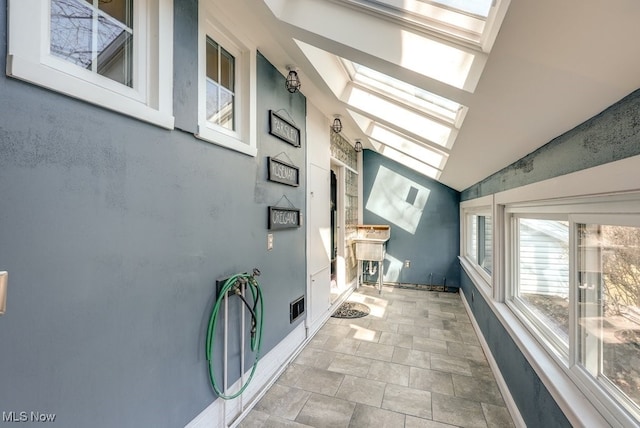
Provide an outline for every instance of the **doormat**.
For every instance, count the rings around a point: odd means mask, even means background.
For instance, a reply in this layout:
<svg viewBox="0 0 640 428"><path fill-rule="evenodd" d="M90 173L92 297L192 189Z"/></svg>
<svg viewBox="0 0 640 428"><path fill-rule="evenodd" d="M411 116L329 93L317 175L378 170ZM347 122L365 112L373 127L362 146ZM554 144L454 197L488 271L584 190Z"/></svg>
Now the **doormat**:
<svg viewBox="0 0 640 428"><path fill-rule="evenodd" d="M338 308L331 316L335 318L358 318L366 316L370 313L370 308L366 305L361 303L353 302L343 302Z"/></svg>

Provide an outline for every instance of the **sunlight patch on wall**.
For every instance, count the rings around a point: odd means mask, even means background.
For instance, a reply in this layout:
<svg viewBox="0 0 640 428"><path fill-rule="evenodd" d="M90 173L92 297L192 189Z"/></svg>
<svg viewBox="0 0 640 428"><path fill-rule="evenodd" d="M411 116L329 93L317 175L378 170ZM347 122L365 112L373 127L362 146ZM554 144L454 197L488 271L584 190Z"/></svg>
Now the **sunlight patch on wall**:
<svg viewBox="0 0 640 428"><path fill-rule="evenodd" d="M319 236L320 234L320 239L322 243L328 258L330 261L331 255L331 229L328 227L320 227L318 230Z"/></svg>
<svg viewBox="0 0 640 428"><path fill-rule="evenodd" d="M369 211L377 215L408 232L414 235L429 197L430 190L403 176L380 165L365 207Z"/></svg>
<svg viewBox="0 0 640 428"><path fill-rule="evenodd" d="M398 283L403 265L403 262L390 255L390 254L386 252L385 259L389 263L383 277L383 281L385 282Z"/></svg>

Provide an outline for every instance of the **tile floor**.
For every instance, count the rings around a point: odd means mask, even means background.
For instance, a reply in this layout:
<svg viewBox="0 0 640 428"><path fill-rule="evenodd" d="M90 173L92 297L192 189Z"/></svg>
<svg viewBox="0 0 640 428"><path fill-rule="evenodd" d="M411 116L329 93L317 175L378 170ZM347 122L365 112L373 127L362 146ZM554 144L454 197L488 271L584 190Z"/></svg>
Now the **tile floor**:
<svg viewBox="0 0 640 428"><path fill-rule="evenodd" d="M371 313L365 317L356 319L330 318L326 323L239 425L243 428L264 427L362 427L391 428L510 427L514 426L486 359L458 294L391 287L384 287L382 295L373 287L364 285L347 300L364 303L370 307Z"/></svg>

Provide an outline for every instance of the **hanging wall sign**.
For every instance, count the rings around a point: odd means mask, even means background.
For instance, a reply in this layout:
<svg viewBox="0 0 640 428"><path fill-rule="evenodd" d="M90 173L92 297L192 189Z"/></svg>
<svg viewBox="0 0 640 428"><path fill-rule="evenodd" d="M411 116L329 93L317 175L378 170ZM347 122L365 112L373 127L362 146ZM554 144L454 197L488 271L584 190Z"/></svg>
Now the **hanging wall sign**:
<svg viewBox="0 0 640 428"><path fill-rule="evenodd" d="M268 209L268 229L273 230L295 228L300 227L300 209L269 206Z"/></svg>
<svg viewBox="0 0 640 428"><path fill-rule="evenodd" d="M270 110L269 133L274 136L296 147L301 147L300 136L300 130L295 126L275 113L274 111Z"/></svg>
<svg viewBox="0 0 640 428"><path fill-rule="evenodd" d="M296 187L299 186L299 168L295 166L274 158L268 156L268 180Z"/></svg>

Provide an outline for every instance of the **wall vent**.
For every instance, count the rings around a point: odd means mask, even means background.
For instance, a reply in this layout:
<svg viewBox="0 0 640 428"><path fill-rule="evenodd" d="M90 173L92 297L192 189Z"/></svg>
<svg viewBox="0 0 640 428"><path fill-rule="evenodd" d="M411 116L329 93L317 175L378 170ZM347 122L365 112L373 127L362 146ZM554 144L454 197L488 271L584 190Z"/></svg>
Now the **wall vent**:
<svg viewBox="0 0 640 428"><path fill-rule="evenodd" d="M305 312L305 303L304 296L302 296L290 303L290 323L292 323L298 318Z"/></svg>

